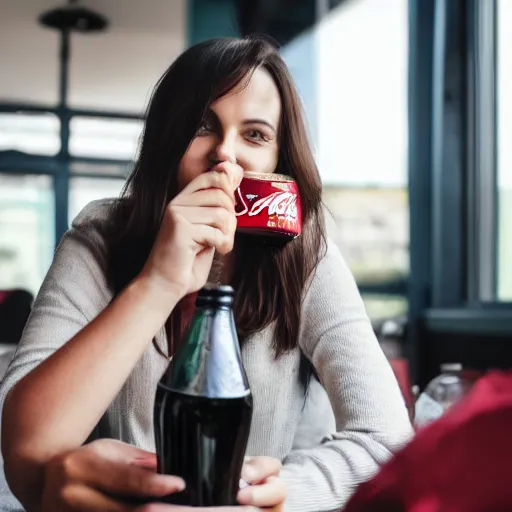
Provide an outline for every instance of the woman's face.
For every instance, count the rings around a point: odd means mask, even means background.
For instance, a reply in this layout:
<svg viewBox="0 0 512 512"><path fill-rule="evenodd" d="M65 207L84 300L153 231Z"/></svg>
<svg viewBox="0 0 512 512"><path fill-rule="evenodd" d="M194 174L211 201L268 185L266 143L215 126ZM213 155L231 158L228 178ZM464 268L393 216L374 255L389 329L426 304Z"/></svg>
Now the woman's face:
<svg viewBox="0 0 512 512"><path fill-rule="evenodd" d="M274 172L277 166L279 145L278 137L281 114L281 102L278 90L272 78L265 69L256 69L247 85L241 84L212 104L204 119L201 127L191 142L180 163L178 178L180 190L202 173L208 170L218 162L229 160L238 164L246 171L252 171L270 173Z"/></svg>

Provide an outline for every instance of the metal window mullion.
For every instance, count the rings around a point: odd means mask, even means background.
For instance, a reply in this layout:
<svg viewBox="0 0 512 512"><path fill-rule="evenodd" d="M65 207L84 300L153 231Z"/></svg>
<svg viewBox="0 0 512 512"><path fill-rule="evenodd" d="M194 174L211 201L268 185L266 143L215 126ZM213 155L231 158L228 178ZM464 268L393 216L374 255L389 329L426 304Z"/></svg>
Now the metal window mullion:
<svg viewBox="0 0 512 512"><path fill-rule="evenodd" d="M47 175L54 175L60 173L60 163L52 157L42 156L37 156L26 154L9 154L9 152L0 152L0 173L19 174L31 174L36 175L40 174Z"/></svg>
<svg viewBox="0 0 512 512"><path fill-rule="evenodd" d="M424 380L425 368L423 339L420 335L420 319L424 310L431 306L432 280L432 255L431 251L432 239L432 100L432 69L433 63L434 13L435 1L409 0L408 59L408 138L409 142L408 159L409 206L410 214L410 274L408 286L408 300L409 304L406 354L410 363L411 381L418 384Z"/></svg>
<svg viewBox="0 0 512 512"><path fill-rule="evenodd" d="M468 248L467 253L468 277L467 292L469 304L494 301L496 297L497 243L497 199L496 115L496 0L481 1L471 0L468 21L468 118L467 191L468 197L467 226Z"/></svg>
<svg viewBox="0 0 512 512"><path fill-rule="evenodd" d="M449 2L438 0L435 3L434 55L432 77L432 186L431 190L432 242L430 249L432 266L432 307L460 307L466 299L465 289L466 275L465 233L462 227L465 214L464 185L466 134L465 124L466 116L466 95L465 86L466 52L464 27L459 20L464 18L467 6L465 0L456 0Z"/></svg>
<svg viewBox="0 0 512 512"><path fill-rule="evenodd" d="M93 172L88 173L86 172L81 172L77 173L70 174L70 180L77 178L84 178L98 180L126 180L126 176L121 175L112 173L100 173L96 174Z"/></svg>
<svg viewBox="0 0 512 512"><path fill-rule="evenodd" d="M431 200L432 208L431 212L432 220L432 243L430 247L432 267L432 305L438 305L443 302L444 283L443 274L443 247L442 240L445 227L443 216L443 184L444 168L443 149L448 141L445 141L444 112L444 96L446 76L445 77L447 44L447 7L446 2L437 0L435 4L434 17L434 34L433 41L434 53L432 71L432 171Z"/></svg>
<svg viewBox="0 0 512 512"><path fill-rule="evenodd" d="M315 0L315 18L316 16L315 22L318 23L322 22L329 12L331 7L330 4L329 0Z"/></svg>
<svg viewBox="0 0 512 512"><path fill-rule="evenodd" d="M12 102L0 102L0 113L29 114L52 114L58 117L64 113L72 117L86 117L112 119L127 120L144 120L144 115L135 113L96 110L92 109L79 109L68 107L56 107L33 104L27 104Z"/></svg>
<svg viewBox="0 0 512 512"><path fill-rule="evenodd" d="M397 279L399 280L380 283L375 283L371 284L367 282L358 283L358 289L361 294L382 295L408 298L407 297L408 287L408 280L404 279Z"/></svg>

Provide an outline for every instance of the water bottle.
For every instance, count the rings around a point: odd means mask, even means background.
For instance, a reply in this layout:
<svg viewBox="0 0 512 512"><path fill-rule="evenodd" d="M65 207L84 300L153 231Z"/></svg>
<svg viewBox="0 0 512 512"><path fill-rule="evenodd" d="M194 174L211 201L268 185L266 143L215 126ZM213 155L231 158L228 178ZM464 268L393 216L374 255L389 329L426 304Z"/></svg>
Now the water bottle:
<svg viewBox="0 0 512 512"><path fill-rule="evenodd" d="M415 423L416 427L421 428L441 417L445 412L464 397L468 392L472 384L470 380L466 378L462 375L462 365L459 363L446 363L441 365L441 373L429 383L423 393L421 393L415 405Z"/></svg>

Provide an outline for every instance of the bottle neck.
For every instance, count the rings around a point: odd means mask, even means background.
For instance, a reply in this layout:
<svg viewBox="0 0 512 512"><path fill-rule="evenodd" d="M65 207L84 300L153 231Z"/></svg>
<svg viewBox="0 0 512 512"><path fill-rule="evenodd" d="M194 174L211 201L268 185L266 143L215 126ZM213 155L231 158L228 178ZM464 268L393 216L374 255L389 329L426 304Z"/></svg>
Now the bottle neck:
<svg viewBox="0 0 512 512"><path fill-rule="evenodd" d="M218 338L212 330L220 325L224 328L229 325L234 327L233 312L231 306L202 306L196 307L180 348L176 354L176 361L185 360L189 362L192 360L199 362L196 358L203 351L210 350L213 343L219 342ZM233 333L229 332L229 335L224 338L223 342L227 344L234 341L238 344L238 339L233 340Z"/></svg>
<svg viewBox="0 0 512 512"><path fill-rule="evenodd" d="M196 306L190 325L183 341L161 382L167 388L191 395L215 398L229 398L245 396L250 392L241 360L240 350L231 305L214 305Z"/></svg>

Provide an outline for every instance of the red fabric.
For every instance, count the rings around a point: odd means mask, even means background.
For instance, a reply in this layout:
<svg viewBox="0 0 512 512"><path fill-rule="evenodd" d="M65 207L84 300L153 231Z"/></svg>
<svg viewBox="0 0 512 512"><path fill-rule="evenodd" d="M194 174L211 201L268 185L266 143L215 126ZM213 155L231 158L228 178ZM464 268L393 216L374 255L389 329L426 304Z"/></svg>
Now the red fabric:
<svg viewBox="0 0 512 512"><path fill-rule="evenodd" d="M489 512L512 511L512 372L496 372L481 378L466 399L435 423L419 432L411 443L380 471L373 480L361 485L343 512L452 512Z"/></svg>
<svg viewBox="0 0 512 512"><path fill-rule="evenodd" d="M171 357L176 352L191 321L195 310L195 303L198 293L196 292L186 296L177 304L176 309L177 315L171 315L166 323L166 329L168 341L168 353Z"/></svg>
<svg viewBox="0 0 512 512"><path fill-rule="evenodd" d="M180 330L181 336L183 336L191 321L193 315L195 311L195 303L198 293L194 293L186 296L180 301L181 313L181 321Z"/></svg>
<svg viewBox="0 0 512 512"><path fill-rule="evenodd" d="M0 290L0 304L1 304L6 300L8 296L12 294L12 290Z"/></svg>

